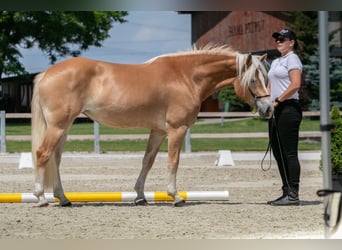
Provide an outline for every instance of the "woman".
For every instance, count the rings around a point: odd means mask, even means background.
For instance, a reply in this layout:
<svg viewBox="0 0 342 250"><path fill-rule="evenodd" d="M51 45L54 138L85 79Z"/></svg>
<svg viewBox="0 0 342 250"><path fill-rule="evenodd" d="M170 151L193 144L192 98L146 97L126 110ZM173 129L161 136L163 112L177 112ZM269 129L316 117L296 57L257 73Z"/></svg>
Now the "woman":
<svg viewBox="0 0 342 250"><path fill-rule="evenodd" d="M268 75L268 87L275 110L273 118L269 120L269 133L273 154L276 160L281 178L283 194L278 198L267 203L274 206L291 205L299 205L300 164L298 158L298 147L299 129L302 118L302 112L299 103L299 96L298 92L300 87L301 80L302 64L298 56L293 52L297 49L298 45L295 33L288 29L284 29L279 32L273 33L272 36L275 40L277 48L281 56L272 62Z"/></svg>

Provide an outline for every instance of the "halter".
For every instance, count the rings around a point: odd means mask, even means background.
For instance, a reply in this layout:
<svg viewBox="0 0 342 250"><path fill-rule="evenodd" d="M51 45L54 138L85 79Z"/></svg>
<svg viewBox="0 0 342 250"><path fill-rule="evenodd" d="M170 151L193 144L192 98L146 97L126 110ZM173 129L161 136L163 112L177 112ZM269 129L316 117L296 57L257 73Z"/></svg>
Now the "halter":
<svg viewBox="0 0 342 250"><path fill-rule="evenodd" d="M248 89L250 93L254 99L254 101L255 101L262 98L269 97L270 97L270 94L259 96L253 93L251 89L250 88L249 86ZM256 80L254 79L250 82L253 84L257 83L256 82Z"/></svg>

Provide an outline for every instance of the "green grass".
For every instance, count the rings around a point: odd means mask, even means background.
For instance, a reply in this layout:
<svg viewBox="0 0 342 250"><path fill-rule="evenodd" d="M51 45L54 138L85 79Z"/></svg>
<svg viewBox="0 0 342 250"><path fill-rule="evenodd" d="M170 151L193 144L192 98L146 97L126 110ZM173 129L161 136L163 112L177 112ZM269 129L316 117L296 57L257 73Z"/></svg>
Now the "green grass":
<svg viewBox="0 0 342 250"><path fill-rule="evenodd" d="M239 138L233 139L191 139L191 147L193 152L202 151L215 151L225 149L236 151L262 151L266 150L268 143L268 138L243 139ZM233 133L256 132L267 132L267 120L255 118L245 119L235 121L226 121L223 126L219 123L215 124L196 124L191 129L191 133ZM102 152L113 151L144 151L148 140L121 140L119 141L100 141L100 148ZM68 141L65 146L65 151L78 151L93 152L93 140L87 140L81 141L75 140L73 141ZM30 124L10 123L6 125L6 135L30 135L31 131ZM148 134L150 130L144 129L136 129L132 130L124 129L115 129L100 125L100 134ZM74 124L71 128L69 133L74 135L93 134L93 122L80 122ZM31 150L31 145L29 141L7 141L7 152L26 152ZM301 127L301 131L319 131L319 120L304 118ZM316 143L301 141L299 145L299 150L320 150L321 143ZM160 151L167 151L167 140L165 140Z"/></svg>

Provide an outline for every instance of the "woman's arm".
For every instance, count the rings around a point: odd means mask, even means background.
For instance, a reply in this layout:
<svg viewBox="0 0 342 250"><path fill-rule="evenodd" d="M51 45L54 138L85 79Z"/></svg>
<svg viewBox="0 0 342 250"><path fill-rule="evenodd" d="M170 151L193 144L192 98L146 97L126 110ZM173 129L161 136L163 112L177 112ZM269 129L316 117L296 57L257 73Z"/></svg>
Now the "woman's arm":
<svg viewBox="0 0 342 250"><path fill-rule="evenodd" d="M292 69L294 70L290 70L289 73L290 83L288 87L278 98L279 101L281 102L289 98L299 90L301 82L301 70L297 69Z"/></svg>

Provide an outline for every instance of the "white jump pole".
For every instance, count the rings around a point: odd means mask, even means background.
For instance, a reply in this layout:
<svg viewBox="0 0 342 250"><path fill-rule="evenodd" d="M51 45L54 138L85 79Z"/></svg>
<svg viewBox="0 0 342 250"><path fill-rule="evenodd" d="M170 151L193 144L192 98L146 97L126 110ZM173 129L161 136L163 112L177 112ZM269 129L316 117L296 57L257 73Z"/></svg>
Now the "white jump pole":
<svg viewBox="0 0 342 250"><path fill-rule="evenodd" d="M95 121L93 123L94 140L94 153L99 154L100 154L100 150L99 129L99 123Z"/></svg>
<svg viewBox="0 0 342 250"><path fill-rule="evenodd" d="M0 152L2 153L6 153L6 128L5 130L6 123L5 118L6 120L6 115L4 110L1 110L0 113L0 125L1 141Z"/></svg>
<svg viewBox="0 0 342 250"><path fill-rule="evenodd" d="M72 202L129 202L133 201L137 196L135 192L68 192L70 193L65 193L66 197ZM229 191L182 191L177 193L185 200L188 201L199 201L222 200L228 200L229 195ZM35 203L39 200L31 193L0 193L0 203ZM145 192L145 196L148 201L160 202L161 201L173 201L172 197L168 196L166 192ZM58 199L53 197L53 193L45 193L45 196L50 203L58 202Z"/></svg>

